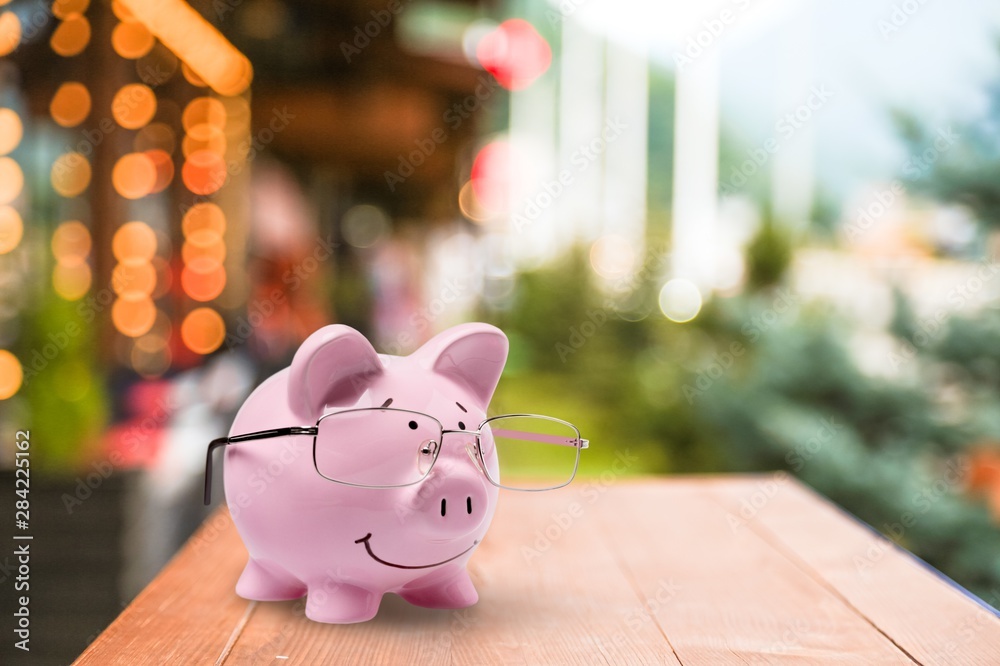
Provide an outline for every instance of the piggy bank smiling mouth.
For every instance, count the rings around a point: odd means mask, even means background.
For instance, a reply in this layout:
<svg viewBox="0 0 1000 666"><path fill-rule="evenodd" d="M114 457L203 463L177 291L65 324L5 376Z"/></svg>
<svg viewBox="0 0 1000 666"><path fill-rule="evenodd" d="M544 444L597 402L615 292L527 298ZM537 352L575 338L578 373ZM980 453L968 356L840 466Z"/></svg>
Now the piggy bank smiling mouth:
<svg viewBox="0 0 1000 666"><path fill-rule="evenodd" d="M422 565L405 565L393 563L379 558L373 551L370 544L372 533L369 533L362 538L354 541L357 543L363 543L368 554L371 558L380 563L387 566L404 569L419 569L435 567L452 561L464 555L473 549L480 542L476 539L471 546L460 553L447 559L434 563Z"/></svg>

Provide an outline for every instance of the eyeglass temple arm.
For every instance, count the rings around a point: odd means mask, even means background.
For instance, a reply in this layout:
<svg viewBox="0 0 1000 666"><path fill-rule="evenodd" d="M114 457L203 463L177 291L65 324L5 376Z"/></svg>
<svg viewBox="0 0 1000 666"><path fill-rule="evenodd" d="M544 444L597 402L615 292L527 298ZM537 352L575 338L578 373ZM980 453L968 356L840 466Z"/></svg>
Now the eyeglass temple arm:
<svg viewBox="0 0 1000 666"><path fill-rule="evenodd" d="M506 429L492 429L494 436L508 437L537 442L565 446L578 447L581 449L585 449L589 448L589 440L581 438L569 438L551 435L547 435L531 432Z"/></svg>
<svg viewBox="0 0 1000 666"><path fill-rule="evenodd" d="M318 428L314 426L310 427L294 426L267 430L219 438L211 441L207 448L206 459L204 497L204 505L210 505L211 501L212 467L213 453L217 448L238 442L273 438L294 435L316 435Z"/></svg>

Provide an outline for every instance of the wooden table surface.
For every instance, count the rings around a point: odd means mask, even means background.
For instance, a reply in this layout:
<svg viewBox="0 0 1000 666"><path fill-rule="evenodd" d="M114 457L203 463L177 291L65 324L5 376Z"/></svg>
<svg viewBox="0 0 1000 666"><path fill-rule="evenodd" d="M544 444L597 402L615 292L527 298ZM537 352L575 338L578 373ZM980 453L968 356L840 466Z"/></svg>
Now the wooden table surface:
<svg viewBox="0 0 1000 666"><path fill-rule="evenodd" d="M416 608L387 594L375 620L355 625L323 625L305 619L302 602L248 602L234 595L234 585L248 556L225 509L216 512L165 569L81 656L76 664L510 664L725 664L729 663L1000 664L1000 621L997 614L905 551L898 548L794 480L781 474L761 476L580 480L564 490L533 494L502 491L494 524L468 566L481 598L476 607L455 611Z"/></svg>

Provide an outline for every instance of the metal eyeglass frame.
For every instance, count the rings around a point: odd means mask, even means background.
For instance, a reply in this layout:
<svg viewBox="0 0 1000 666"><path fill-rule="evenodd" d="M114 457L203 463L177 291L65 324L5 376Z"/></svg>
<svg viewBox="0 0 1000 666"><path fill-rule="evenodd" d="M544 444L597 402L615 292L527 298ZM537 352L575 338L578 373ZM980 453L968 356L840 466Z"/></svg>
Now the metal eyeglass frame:
<svg viewBox="0 0 1000 666"><path fill-rule="evenodd" d="M324 479L347 486L380 489L405 487L422 482L431 472L440 452L444 434L463 434L474 435L476 440L477 465L492 484L499 488L529 492L537 492L561 488L572 482L578 470L581 450L589 448L589 440L582 438L579 429L569 422L551 416L521 413L500 415L488 418L481 422L476 430L446 429L440 421L431 415L419 411L384 407L369 407L343 410L322 415L313 426L295 426L264 430L214 439L207 448L204 495L204 505L211 504L212 467L213 453L219 447L240 442L290 436L304 435L313 437L313 462L315 471ZM327 418L338 415L367 411L386 411L413 414L428 418L437 424L440 432L436 445L431 452L425 443L424 453L433 453L433 458L426 471L419 479L404 484L384 485L355 484L331 478L319 471L316 459L316 447L320 423ZM516 417L526 417L542 419L562 424L570 428L576 433L576 438L570 439L548 435L518 431L497 431L510 433L515 432L523 439L543 443L575 447L576 455L573 472L563 484L544 488L517 488L503 485L491 477L484 460L480 438L483 428L492 421Z"/></svg>

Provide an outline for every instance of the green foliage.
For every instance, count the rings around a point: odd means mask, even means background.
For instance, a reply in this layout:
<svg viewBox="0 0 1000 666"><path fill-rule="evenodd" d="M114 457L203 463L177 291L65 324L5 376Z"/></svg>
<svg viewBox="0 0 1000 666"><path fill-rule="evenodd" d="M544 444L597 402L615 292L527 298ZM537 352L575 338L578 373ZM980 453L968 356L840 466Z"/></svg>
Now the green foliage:
<svg viewBox="0 0 1000 666"><path fill-rule="evenodd" d="M768 215L763 221L760 229L747 248L747 263L748 281L751 287L756 288L772 286L778 284L787 270L792 258L792 248L788 236L775 223L772 216Z"/></svg>

